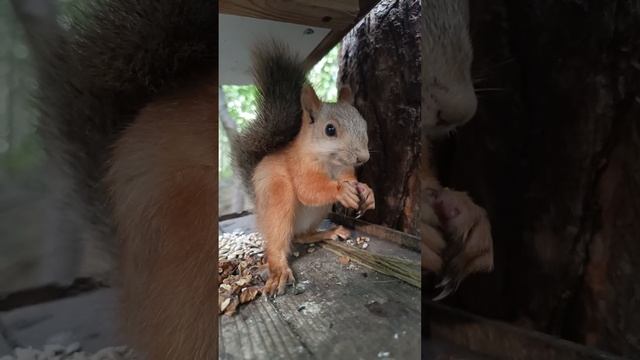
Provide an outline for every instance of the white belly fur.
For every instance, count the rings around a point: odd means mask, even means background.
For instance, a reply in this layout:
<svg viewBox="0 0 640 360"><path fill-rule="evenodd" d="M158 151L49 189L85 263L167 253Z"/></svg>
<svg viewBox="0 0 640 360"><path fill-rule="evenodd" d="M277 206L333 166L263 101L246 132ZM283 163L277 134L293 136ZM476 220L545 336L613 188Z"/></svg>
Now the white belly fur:
<svg viewBox="0 0 640 360"><path fill-rule="evenodd" d="M314 207L305 206L301 204L298 204L295 214L295 218L294 233L296 235L302 234L317 230L317 227L320 223L327 215L331 208L331 205L320 206Z"/></svg>

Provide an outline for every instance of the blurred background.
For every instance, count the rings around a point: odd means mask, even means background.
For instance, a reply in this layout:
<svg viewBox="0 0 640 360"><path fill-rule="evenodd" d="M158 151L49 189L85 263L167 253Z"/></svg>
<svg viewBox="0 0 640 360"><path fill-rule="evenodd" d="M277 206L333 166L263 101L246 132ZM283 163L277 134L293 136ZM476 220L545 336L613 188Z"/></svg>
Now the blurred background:
<svg viewBox="0 0 640 360"><path fill-rule="evenodd" d="M9 1L1 1L0 6L0 294L24 287L34 285L37 281L38 266L42 257L43 224L45 211L44 200L46 189L44 176L44 155L35 129L36 113L30 97L36 85L31 65L29 51L22 26L17 19Z"/></svg>
<svg viewBox="0 0 640 360"><path fill-rule="evenodd" d="M37 113L32 96L37 85L32 65L32 59L23 26L16 14L11 1L1 1L0 6L0 295L20 289L36 286L51 279L45 275L49 270L43 265L48 262L69 263L74 258L65 258L62 244L67 243L67 239L56 238L58 233L50 231L52 223L46 221L55 217L53 206L49 206L51 200L47 191L48 181L52 180L46 167L45 155L36 130ZM57 0L58 13L53 15L64 27L66 17L74 0ZM14 4L25 5L29 2L15 1Z"/></svg>

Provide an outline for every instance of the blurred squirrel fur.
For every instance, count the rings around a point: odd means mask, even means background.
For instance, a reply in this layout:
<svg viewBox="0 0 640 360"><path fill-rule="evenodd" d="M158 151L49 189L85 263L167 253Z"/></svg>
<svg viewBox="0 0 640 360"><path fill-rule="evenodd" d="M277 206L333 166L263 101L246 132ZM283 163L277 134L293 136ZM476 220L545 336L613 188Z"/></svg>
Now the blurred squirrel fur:
<svg viewBox="0 0 640 360"><path fill-rule="evenodd" d="M151 359L212 359L217 351L215 312L216 291L215 232L217 213L215 142L217 79L217 0L99 0L85 3L77 8L68 30L62 31L57 42L37 51L36 67L39 83L37 98L40 114L39 129L51 161L63 169L72 186L61 197L91 231L91 239L109 249L119 267L114 281L122 287L122 324L126 339L142 356Z"/></svg>

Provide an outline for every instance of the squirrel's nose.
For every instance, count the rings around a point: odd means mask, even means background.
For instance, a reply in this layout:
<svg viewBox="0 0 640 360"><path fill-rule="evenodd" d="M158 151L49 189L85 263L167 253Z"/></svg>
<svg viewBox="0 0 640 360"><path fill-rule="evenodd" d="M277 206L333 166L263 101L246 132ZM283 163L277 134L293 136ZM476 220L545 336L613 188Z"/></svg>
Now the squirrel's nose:
<svg viewBox="0 0 640 360"><path fill-rule="evenodd" d="M370 156L370 155L367 150L367 152L363 153L357 155L356 161L357 165L361 165L365 163L369 160Z"/></svg>

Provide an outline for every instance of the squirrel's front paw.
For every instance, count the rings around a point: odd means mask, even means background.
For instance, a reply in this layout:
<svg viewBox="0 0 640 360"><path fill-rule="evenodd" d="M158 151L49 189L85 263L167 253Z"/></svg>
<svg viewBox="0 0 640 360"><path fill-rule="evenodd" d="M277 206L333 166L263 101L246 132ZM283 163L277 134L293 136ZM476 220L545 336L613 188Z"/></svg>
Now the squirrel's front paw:
<svg viewBox="0 0 640 360"><path fill-rule="evenodd" d="M444 261L441 274L443 279L439 286L443 288L443 292L437 298L442 298L455 290L463 279L472 273L492 271L493 265L493 244L489 219L485 210L473 202L471 198L465 193L444 188L440 191L433 204L436 213L447 238L448 243L443 255Z"/></svg>
<svg viewBox="0 0 640 360"><path fill-rule="evenodd" d="M262 292L268 296L273 296L280 295L284 294L285 290L287 284L295 282L295 279L293 275L292 271L289 266L285 264L286 265L274 266L270 266L269 272L269 276L264 287Z"/></svg>
<svg viewBox="0 0 640 360"><path fill-rule="evenodd" d="M359 211L364 213L366 211L371 209L375 209L375 197L373 192L371 188L367 184L358 182L356 185L356 188L359 194L360 200L360 204Z"/></svg>
<svg viewBox="0 0 640 360"><path fill-rule="evenodd" d="M339 183L339 192L336 200L343 206L346 208L359 209L360 199L357 187L358 182L352 181L343 181Z"/></svg>

